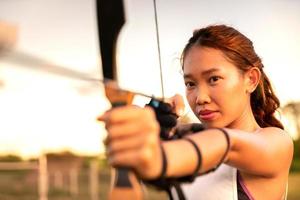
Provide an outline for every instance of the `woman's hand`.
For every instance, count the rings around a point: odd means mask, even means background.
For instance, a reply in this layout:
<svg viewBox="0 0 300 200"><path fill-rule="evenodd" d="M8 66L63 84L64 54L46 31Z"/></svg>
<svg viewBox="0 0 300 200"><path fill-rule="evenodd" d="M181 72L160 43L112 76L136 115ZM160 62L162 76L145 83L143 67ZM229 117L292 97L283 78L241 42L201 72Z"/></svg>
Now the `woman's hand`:
<svg viewBox="0 0 300 200"><path fill-rule="evenodd" d="M152 103L152 99L148 105L151 106L154 110L161 129L160 136L163 140L170 140L173 135L175 130L174 128L178 125L177 123L177 119L183 115L184 109L184 103L183 98L181 95L177 94L167 99L166 98L164 102L160 102L158 106L155 106L155 99Z"/></svg>
<svg viewBox="0 0 300 200"><path fill-rule="evenodd" d="M134 106L122 106L110 110L98 118L99 121L103 121L105 123L108 134L105 143L107 147L107 154L111 165L115 167L129 167L135 170L140 177L146 179L154 179L160 175L162 167L162 158L160 146L160 140L159 136L160 128L158 123L156 120L154 111L150 108L141 108Z"/></svg>
<svg viewBox="0 0 300 200"><path fill-rule="evenodd" d="M180 117L181 116L184 114L185 104L184 106L184 101L182 96L178 94L175 94L175 95L169 98L165 99L165 102L170 104L172 108L172 111Z"/></svg>

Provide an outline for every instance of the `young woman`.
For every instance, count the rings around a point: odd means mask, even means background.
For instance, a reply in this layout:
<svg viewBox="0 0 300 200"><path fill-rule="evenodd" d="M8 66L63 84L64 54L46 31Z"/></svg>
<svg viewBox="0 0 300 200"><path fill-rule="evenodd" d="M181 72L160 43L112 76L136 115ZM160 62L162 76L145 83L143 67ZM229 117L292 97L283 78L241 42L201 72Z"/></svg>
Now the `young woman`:
<svg viewBox="0 0 300 200"><path fill-rule="evenodd" d="M182 184L182 188L187 199L202 199L207 200L226 199L240 200L244 199L267 200L280 200L285 198L289 171L293 155L293 143L280 122L274 117L274 113L279 106L279 102L272 89L270 82L265 73L261 60L255 52L252 42L245 36L233 28L223 25L215 25L196 30L183 50L182 59L182 67L188 102L194 113L205 127L205 130L186 135L179 139L168 141L161 141L159 137L160 127L152 108L140 108L132 106L126 106L113 109L105 113L99 119L105 122L108 133L107 145L109 160L112 166L127 166L133 168L140 177L147 180L172 177L182 177L197 174L196 179L191 183ZM179 110L181 106L176 95L172 103L174 110Z"/></svg>

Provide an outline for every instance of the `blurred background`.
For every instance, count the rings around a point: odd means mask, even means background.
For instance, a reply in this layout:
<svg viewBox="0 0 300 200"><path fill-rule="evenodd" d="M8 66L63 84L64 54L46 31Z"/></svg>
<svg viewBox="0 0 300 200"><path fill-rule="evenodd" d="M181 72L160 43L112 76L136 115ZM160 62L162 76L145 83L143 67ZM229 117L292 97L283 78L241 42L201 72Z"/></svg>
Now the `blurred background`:
<svg viewBox="0 0 300 200"><path fill-rule="evenodd" d="M40 195L41 187L48 188L48 199L105 199L109 182L109 171L104 156L104 148L102 142L106 134L103 124L96 121L96 117L108 109L110 105L104 96L103 84L66 77L66 70L62 71L60 67L82 73L90 78L101 79L101 60L99 52L95 0L0 0L0 24L9 24L9 29L16 30L16 41L10 51L0 50L0 199L38 199ZM300 192L296 190L300 182L300 142L299 138L300 128L300 93L298 88L300 84L300 37L300 1L292 0L258 0L248 1L228 0L222 1L212 0L208 1L190 0L185 1L173 0L157 0L158 23L165 96L170 96L176 93L184 94L184 86L180 71L180 56L182 49L194 30L210 24L226 24L235 27L251 39L264 64L266 73L269 77L281 102L281 107L278 114L295 143L295 153L289 181L289 199L300 199ZM161 88L153 1L125 0L126 23L119 37L117 52L119 85L123 88L159 97L162 97ZM149 189L148 199L167 198L162 193ZM150 100L137 96L133 103L142 106ZM191 111L187 108L185 118L195 121ZM42 185L43 177L48 178L47 185ZM10 32L9 36L14 38L14 34Z"/></svg>

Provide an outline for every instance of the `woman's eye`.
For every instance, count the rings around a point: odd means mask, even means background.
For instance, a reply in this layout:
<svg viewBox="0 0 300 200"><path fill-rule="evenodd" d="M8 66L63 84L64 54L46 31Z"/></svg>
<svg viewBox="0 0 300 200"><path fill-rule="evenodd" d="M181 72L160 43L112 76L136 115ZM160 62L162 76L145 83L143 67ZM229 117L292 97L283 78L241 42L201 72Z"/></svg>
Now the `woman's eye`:
<svg viewBox="0 0 300 200"><path fill-rule="evenodd" d="M217 82L221 77L217 76L213 76L209 78L209 83L213 84Z"/></svg>
<svg viewBox="0 0 300 200"><path fill-rule="evenodd" d="M185 84L186 88L190 88L194 86L195 84L192 82L185 82Z"/></svg>

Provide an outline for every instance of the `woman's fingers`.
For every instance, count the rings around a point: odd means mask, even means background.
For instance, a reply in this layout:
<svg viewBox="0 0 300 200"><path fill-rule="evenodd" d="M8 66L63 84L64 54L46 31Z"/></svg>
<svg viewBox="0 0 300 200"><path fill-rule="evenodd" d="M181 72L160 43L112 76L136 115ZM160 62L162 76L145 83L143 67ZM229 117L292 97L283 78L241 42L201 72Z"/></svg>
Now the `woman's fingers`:
<svg viewBox="0 0 300 200"><path fill-rule="evenodd" d="M143 116L151 118L151 117L155 119L155 113L150 109L146 107L147 108L140 108L135 106L131 106L129 105L127 106L123 106L115 108L112 109L106 112L102 115L97 118L97 120L105 122L108 125L112 124L121 123L125 121L133 120L140 117L141 116Z"/></svg>
<svg viewBox="0 0 300 200"><path fill-rule="evenodd" d="M126 137L113 140L109 140L111 141L107 143L107 152L109 156L111 156L121 151L132 150L141 148L143 144L143 140L145 139L145 136L138 135L134 135L131 137Z"/></svg>
<svg viewBox="0 0 300 200"><path fill-rule="evenodd" d="M147 131L142 132L141 129L135 129L134 131L130 131L125 135L126 134L121 134L123 129L122 127L118 128L120 132L117 134L115 134L113 132L109 132L109 137L106 142L107 147L109 155L116 154L114 153L119 153L119 151L134 149L132 150L146 147L147 148L151 148L156 145L159 141L159 136L157 128L156 129L154 125L153 128L148 128L144 127ZM132 124L129 125L132 126Z"/></svg>
<svg viewBox="0 0 300 200"><path fill-rule="evenodd" d="M141 134L144 132L146 133L149 132L154 132L158 137L159 131L159 126L155 118L154 112L149 108L142 109L140 108L139 110L133 109L125 109L129 112L131 112L131 114L127 114L128 118L124 118L115 113L111 113L111 116L107 115L106 118L106 128L108 132L107 141L105 142L109 143L110 140L114 140L116 139L129 137ZM135 112L135 114L132 113Z"/></svg>
<svg viewBox="0 0 300 200"><path fill-rule="evenodd" d="M107 138L108 142L111 140L112 140L124 137L130 137L138 134L139 130L144 127L143 126L141 123L137 122L138 123L122 123L111 126L106 127L109 134L108 134Z"/></svg>
<svg viewBox="0 0 300 200"><path fill-rule="evenodd" d="M167 102L172 106L173 110L173 112L177 114L178 116L182 116L184 113L185 106L184 101L182 96L178 94L175 94L175 95L167 99L166 98L166 102Z"/></svg>
<svg viewBox="0 0 300 200"><path fill-rule="evenodd" d="M107 153L110 164L116 167L118 166L131 167L140 175L143 177L151 177L159 173L157 169L160 165L156 162L160 162L161 153L160 152L160 141L159 137L160 129L159 125L156 119L154 111L150 108L141 108L130 106L124 106L119 108L115 108L107 112L98 118L98 120L105 122L108 133L108 136L105 142L107 149Z"/></svg>
<svg viewBox="0 0 300 200"><path fill-rule="evenodd" d="M184 101L182 96L178 94L177 93L174 97L175 111L178 116L182 116L184 113L185 106Z"/></svg>
<svg viewBox="0 0 300 200"><path fill-rule="evenodd" d="M135 145L137 145L137 148L126 148L117 152L111 152L108 157L109 157L109 162L112 166L117 167L121 167L119 166L134 168L141 177L146 178L152 178L158 176L160 172L162 163L161 158L159 146L156 146L152 148L146 148L146 147L142 145L140 146L138 141Z"/></svg>

